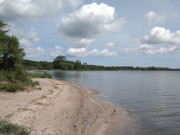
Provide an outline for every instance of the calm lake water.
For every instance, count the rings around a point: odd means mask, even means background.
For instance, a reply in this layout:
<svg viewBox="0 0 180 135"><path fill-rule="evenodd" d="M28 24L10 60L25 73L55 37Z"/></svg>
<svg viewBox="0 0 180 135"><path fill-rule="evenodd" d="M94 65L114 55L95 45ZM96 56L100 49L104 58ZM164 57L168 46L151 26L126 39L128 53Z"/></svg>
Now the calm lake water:
<svg viewBox="0 0 180 135"><path fill-rule="evenodd" d="M111 103L112 103L118 107L121 107L129 110L139 118L139 126L140 128L136 135L180 135L180 72L156 71L140 71L142 72L136 71L49 71L53 76L53 78L67 81L75 83L88 88L94 89L99 91L98 98L102 99Z"/></svg>

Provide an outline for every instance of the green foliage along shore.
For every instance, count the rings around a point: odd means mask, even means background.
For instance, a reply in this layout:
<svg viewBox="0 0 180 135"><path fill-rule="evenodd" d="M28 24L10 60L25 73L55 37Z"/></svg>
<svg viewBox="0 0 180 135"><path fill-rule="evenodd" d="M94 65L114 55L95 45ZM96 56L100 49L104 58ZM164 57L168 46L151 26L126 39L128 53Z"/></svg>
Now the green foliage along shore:
<svg viewBox="0 0 180 135"><path fill-rule="evenodd" d="M75 70L92 71L111 71L124 70L141 71L180 71L180 69L174 69L166 67L142 67L124 66L109 66L91 65L86 64L88 63L83 63L82 65L81 61L77 60L74 62L75 61L70 61L64 56L60 56L62 55L58 56L52 61L54 62L39 61L23 60L23 64L25 68L25 69L32 70Z"/></svg>
<svg viewBox="0 0 180 135"><path fill-rule="evenodd" d="M11 36L7 35L7 31L3 29L8 25L0 21L0 76L1 74L0 79L4 79L8 80L12 82L16 82L18 81L23 82L21 81L26 81L26 78L25 73L23 69L22 60L25 54L22 48L20 48L18 40L15 36ZM1 77L4 76L5 78Z"/></svg>
<svg viewBox="0 0 180 135"><path fill-rule="evenodd" d="M8 30L5 30L7 26L8 25L1 21L0 22L0 90L5 91L11 92L15 92L18 90L23 90L28 86L33 86L34 84L28 75L25 71L22 62L23 64L23 58L25 55L25 54L23 50L20 46L17 37L7 35Z"/></svg>

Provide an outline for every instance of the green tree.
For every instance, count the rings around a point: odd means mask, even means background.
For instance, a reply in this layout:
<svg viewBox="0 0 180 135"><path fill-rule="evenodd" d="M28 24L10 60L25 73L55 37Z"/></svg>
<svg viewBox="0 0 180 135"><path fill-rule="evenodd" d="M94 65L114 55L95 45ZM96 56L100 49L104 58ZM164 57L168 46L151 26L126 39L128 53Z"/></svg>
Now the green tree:
<svg viewBox="0 0 180 135"><path fill-rule="evenodd" d="M83 63L82 65L82 69L85 70L87 70L87 63Z"/></svg>
<svg viewBox="0 0 180 135"><path fill-rule="evenodd" d="M7 32L5 29L7 25L7 24L3 23L5 22L0 21L0 68L1 76L3 76L3 78L9 81L14 83L15 82L22 82L29 81L29 80L26 75L24 69L22 65L22 60L25 54L22 48L20 48L19 43L17 37L13 36L11 36L7 35L8 30Z"/></svg>
<svg viewBox="0 0 180 135"><path fill-rule="evenodd" d="M64 56L58 55L60 56L58 56L54 59L53 64L55 69L65 69L68 67L66 66L65 65L67 61L66 57Z"/></svg>
<svg viewBox="0 0 180 135"><path fill-rule="evenodd" d="M22 61L23 56L24 58L25 53L24 53L22 48L20 48L19 43L17 37L13 36L10 36L6 34L8 32L3 29L8 25L6 24L1 21L0 22L0 69L6 70L10 70L14 71L18 68L19 68Z"/></svg>
<svg viewBox="0 0 180 135"><path fill-rule="evenodd" d="M74 64L74 70L80 70L81 68L81 62L78 60L76 60Z"/></svg>

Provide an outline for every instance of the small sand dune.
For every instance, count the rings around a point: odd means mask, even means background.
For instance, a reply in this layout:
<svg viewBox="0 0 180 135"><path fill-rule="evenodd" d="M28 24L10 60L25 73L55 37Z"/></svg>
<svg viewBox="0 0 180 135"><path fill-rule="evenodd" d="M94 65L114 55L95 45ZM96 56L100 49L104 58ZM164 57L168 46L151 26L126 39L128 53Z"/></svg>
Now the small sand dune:
<svg viewBox="0 0 180 135"><path fill-rule="evenodd" d="M34 81L38 81L42 90L37 89L33 90L24 92L10 93L0 92L0 117L10 122L21 125L30 130L32 135L104 135L111 131L116 124L120 122L123 116L117 109L103 102L96 99L92 96L94 92L89 89L70 83L64 81L60 81L52 79L34 79Z"/></svg>

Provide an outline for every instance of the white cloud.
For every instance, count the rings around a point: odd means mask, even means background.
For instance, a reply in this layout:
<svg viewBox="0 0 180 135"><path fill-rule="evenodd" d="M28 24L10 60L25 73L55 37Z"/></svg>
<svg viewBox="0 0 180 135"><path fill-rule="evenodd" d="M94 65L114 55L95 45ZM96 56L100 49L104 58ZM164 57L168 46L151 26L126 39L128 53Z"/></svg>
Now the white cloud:
<svg viewBox="0 0 180 135"><path fill-rule="evenodd" d="M110 32L119 32L122 26L125 22L125 19L121 19L117 18L116 20L116 15L114 7L109 6L103 3L100 4L94 3L91 4L85 5L83 6L78 10L72 13L67 16L62 18L61 20L57 25L58 29L67 37L79 39L91 39L96 36L100 34L102 34Z"/></svg>
<svg viewBox="0 0 180 135"><path fill-rule="evenodd" d="M57 50L62 50L64 48L60 46L58 46L53 47Z"/></svg>
<svg viewBox="0 0 180 135"><path fill-rule="evenodd" d="M44 48L43 50L41 47L36 47L38 48L25 48L26 57L29 58L33 58L41 56L45 54Z"/></svg>
<svg viewBox="0 0 180 135"><path fill-rule="evenodd" d="M85 48L70 48L67 52L68 56L81 57L95 56L95 57L99 56L110 57L119 55L115 52L110 52L106 49L104 49L100 51L99 51L96 49L94 49L88 52L89 51Z"/></svg>
<svg viewBox="0 0 180 135"><path fill-rule="evenodd" d="M154 47L152 45L144 44L142 45L138 46L140 47L134 48L126 48L122 50L121 49L121 53L137 53L150 54L155 54L151 52L154 52L153 49L154 51Z"/></svg>
<svg viewBox="0 0 180 135"><path fill-rule="evenodd" d="M149 34L144 36L143 41L142 39L143 44L136 48L126 48L121 51L121 52L126 53L142 53L151 55L156 54L162 54L175 53L180 51L180 30L178 30L175 32L174 33L169 30L162 27L156 27L152 28Z"/></svg>
<svg viewBox="0 0 180 135"><path fill-rule="evenodd" d="M42 17L51 15L58 14L59 12L62 8L66 8L68 7L73 8L79 5L84 1L82 0L67 0L69 1L61 0L1 0L0 3L0 18L4 20L20 20L25 19L30 20L34 20L38 19Z"/></svg>
<svg viewBox="0 0 180 135"><path fill-rule="evenodd" d="M62 34L64 35L65 39L66 39L72 43L72 48L88 48L88 47L94 40L97 35L101 35L109 33L118 32L119 32L122 27L125 23L125 19L123 18L117 18L117 14L115 12L115 8L107 5L103 3L99 4L95 3L91 3L93 4L88 4L83 6L78 10L72 13L67 16L63 17L57 25L57 27Z"/></svg>
<svg viewBox="0 0 180 135"><path fill-rule="evenodd" d="M104 30L108 32L113 32L111 33L119 32L120 31L122 27L126 22L125 18L120 18L122 19L119 19L109 24L105 24L104 26Z"/></svg>
<svg viewBox="0 0 180 135"><path fill-rule="evenodd" d="M53 51L55 52L51 52L50 55L51 58L55 58L62 53L60 52L62 51Z"/></svg>
<svg viewBox="0 0 180 135"><path fill-rule="evenodd" d="M22 29L18 29L16 25L13 23L9 23L8 25L10 26L7 26L8 34L8 35L12 35L20 37L24 35L24 31Z"/></svg>
<svg viewBox="0 0 180 135"><path fill-rule="evenodd" d="M90 50L89 56L108 56L109 57L113 56L117 56L119 55L115 52L110 52L106 49L101 50L103 51L97 51L99 50L95 49L91 51Z"/></svg>
<svg viewBox="0 0 180 135"><path fill-rule="evenodd" d="M87 49L85 48L69 48L67 51L68 56L80 57L84 57L88 56Z"/></svg>
<svg viewBox="0 0 180 135"><path fill-rule="evenodd" d="M150 25L164 22L166 20L167 16L167 14L161 15L159 15L153 11L148 12L145 16L145 17L147 20L147 24Z"/></svg>
<svg viewBox="0 0 180 135"><path fill-rule="evenodd" d="M178 52L180 51L180 47L178 46L167 46L155 47L151 45L143 44L136 48L126 48L122 50L121 49L121 53L142 53L148 55L161 54L165 54Z"/></svg>
<svg viewBox="0 0 180 135"><path fill-rule="evenodd" d="M84 38L80 39L81 40L77 43L77 47L87 47L95 40L93 39L89 39Z"/></svg>
<svg viewBox="0 0 180 135"><path fill-rule="evenodd" d="M66 7L74 8L82 4L83 2L83 0L67 0L69 1L63 0L64 5L68 6Z"/></svg>
<svg viewBox="0 0 180 135"><path fill-rule="evenodd" d="M39 42L40 41L40 37L38 37L38 32L33 28L32 27L26 35L24 33L25 37L19 40L20 44L21 45L26 47L33 46Z"/></svg>
<svg viewBox="0 0 180 135"><path fill-rule="evenodd" d="M50 58L54 58L58 56L59 55L61 55L61 50L64 49L63 47L59 46L54 46L54 50L53 48L54 51L50 53Z"/></svg>
<svg viewBox="0 0 180 135"><path fill-rule="evenodd" d="M143 45L140 45L138 49L141 50L147 50L155 48L151 45L145 44L141 44Z"/></svg>
<svg viewBox="0 0 180 135"><path fill-rule="evenodd" d="M114 43L110 42L109 42L104 45L107 47L114 47Z"/></svg>
<svg viewBox="0 0 180 135"><path fill-rule="evenodd" d="M94 39L82 38L81 39L77 38L67 38L69 42L70 40L71 43L73 48L88 48L90 44L94 41Z"/></svg>
<svg viewBox="0 0 180 135"><path fill-rule="evenodd" d="M142 41L145 43L152 44L160 44L175 45L180 45L180 30L178 30L174 33L173 33L168 29L162 28L164 27L153 27L155 28L151 29L150 33L147 35L145 35Z"/></svg>

